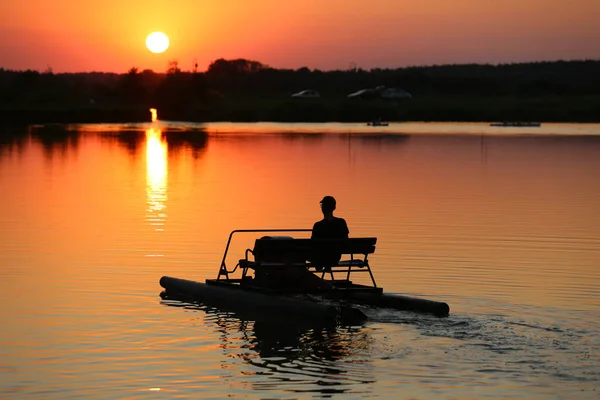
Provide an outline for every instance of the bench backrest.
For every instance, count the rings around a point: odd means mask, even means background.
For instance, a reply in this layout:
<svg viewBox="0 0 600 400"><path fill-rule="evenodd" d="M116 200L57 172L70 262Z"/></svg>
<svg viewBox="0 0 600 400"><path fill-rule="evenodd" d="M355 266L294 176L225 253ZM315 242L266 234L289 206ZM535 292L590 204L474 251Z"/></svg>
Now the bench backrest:
<svg viewBox="0 0 600 400"><path fill-rule="evenodd" d="M327 253L367 255L375 252L375 245L378 238L360 238L338 239L303 239L271 238L262 238L256 240L253 252L256 261L261 262L304 262L311 259L312 255Z"/></svg>

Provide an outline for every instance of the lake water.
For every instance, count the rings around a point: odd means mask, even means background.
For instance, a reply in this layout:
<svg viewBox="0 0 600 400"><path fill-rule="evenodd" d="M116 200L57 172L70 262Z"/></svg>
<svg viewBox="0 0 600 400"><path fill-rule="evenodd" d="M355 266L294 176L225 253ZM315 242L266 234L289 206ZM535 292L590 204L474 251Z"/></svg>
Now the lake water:
<svg viewBox="0 0 600 400"><path fill-rule="evenodd" d="M600 392L600 125L545 124L540 128L494 128L484 124L398 124L377 128L354 124L192 124L157 122L145 124L107 124L3 128L0 137L0 292L0 397L9 399L338 398L481 399L485 398L598 399ZM370 257L375 279L386 291L448 302L452 311L448 319L388 310L365 309L370 321L361 326L321 326L306 322L245 316L205 306L160 300L159 278L166 275L196 280L215 278L230 230L261 228L310 228L320 217L319 199L330 194L338 199L336 214L347 219L352 237L377 236L377 251ZM232 248L234 264L256 236L248 235Z"/></svg>

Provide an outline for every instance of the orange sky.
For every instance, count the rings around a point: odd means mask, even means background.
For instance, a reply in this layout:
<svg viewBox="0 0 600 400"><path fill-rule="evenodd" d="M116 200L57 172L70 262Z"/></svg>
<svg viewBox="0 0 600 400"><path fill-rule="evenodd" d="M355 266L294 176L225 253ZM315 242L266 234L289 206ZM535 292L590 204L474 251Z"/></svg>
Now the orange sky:
<svg viewBox="0 0 600 400"><path fill-rule="evenodd" d="M343 0L144 0L104 0L100 2L63 0L3 0L0 15L0 68L45 70L49 66L56 72L86 72L90 71L125 72L132 67L165 72L169 60L177 60L182 70L191 70L197 61L199 71L204 71L210 62L220 58L248 58L278 68L346 69L354 65L365 69L453 63L502 63L565 59L600 59L600 1L586 0ZM162 55L151 54L145 47L145 38L151 31L167 32L172 46Z"/></svg>

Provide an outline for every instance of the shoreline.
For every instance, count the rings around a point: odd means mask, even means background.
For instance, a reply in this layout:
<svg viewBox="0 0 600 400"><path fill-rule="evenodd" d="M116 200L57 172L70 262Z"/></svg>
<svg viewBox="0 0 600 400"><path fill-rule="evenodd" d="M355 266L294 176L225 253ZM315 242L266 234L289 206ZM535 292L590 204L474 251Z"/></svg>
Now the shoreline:
<svg viewBox="0 0 600 400"><path fill-rule="evenodd" d="M380 101L367 101L335 98L305 99L274 98L268 99L232 98L185 105L157 107L159 119L163 121L198 122L305 122L367 122L377 119L387 122L501 122L506 121L560 123L600 123L600 96L522 98L504 97L465 97L461 98L431 97L392 102ZM0 105L0 125L60 123L104 123L151 122L150 104L126 105L101 104L97 105L38 105L9 107Z"/></svg>

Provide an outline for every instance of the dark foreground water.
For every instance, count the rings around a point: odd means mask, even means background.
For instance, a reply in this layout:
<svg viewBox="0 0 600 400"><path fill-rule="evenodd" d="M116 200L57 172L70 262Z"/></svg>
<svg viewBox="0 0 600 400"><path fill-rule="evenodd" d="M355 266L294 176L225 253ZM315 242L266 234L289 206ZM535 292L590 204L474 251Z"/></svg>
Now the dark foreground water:
<svg viewBox="0 0 600 400"><path fill-rule="evenodd" d="M544 125L540 128L492 128L484 124L393 124L386 128L369 128L356 124L158 124L47 126L4 130L0 138L0 313L0 397L10 399L337 398L514 399L598 399L600 395L600 125ZM321 216L318 201L328 193L338 198L337 214L346 218L353 236L378 236L377 252L370 257L377 282L387 291L446 301L452 314L444 319L401 312L365 309L371 320L361 326L326 326L257 314L241 315L200 305L160 300L158 280L163 274L197 280L215 277L229 231L236 229L267 228L309 228ZM235 260L252 243L251 236L233 248Z"/></svg>

